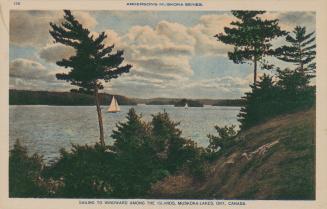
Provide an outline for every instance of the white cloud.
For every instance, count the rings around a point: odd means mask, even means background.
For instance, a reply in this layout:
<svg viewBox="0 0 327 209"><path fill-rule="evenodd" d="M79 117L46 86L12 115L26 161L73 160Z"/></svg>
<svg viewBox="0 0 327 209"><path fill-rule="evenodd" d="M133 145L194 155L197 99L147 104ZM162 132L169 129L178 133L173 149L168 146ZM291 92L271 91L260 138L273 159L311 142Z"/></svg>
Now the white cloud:
<svg viewBox="0 0 327 209"><path fill-rule="evenodd" d="M234 19L233 15L219 14L202 15L198 22L192 26L187 26L180 23L163 20L151 27L147 25L142 26L138 25L133 26L124 34L119 34L112 29L104 30L109 37L104 41L107 46L115 44L114 50L123 49L125 58L124 63L128 63L133 65L131 72L111 81L105 84L106 90L130 96L131 89L134 96L145 97L165 96L170 97L195 97L234 98L238 98L249 89L249 84L253 82L253 75L251 74L244 78L227 76L215 78L196 80L192 77L194 73L191 64L191 59L197 56L226 56L228 51L232 51L232 46L218 42L213 36L218 33L224 32L224 27L229 26ZM48 32L50 21L60 22L62 18L62 12L30 12L16 11L11 13L11 43L22 46L43 47L39 51L39 57L50 63L69 57L74 52L71 48L58 44L49 44L50 36ZM312 22L314 17L311 13L292 13L269 12L262 16L266 18L279 18L281 26L285 29L291 29L294 25L302 22L306 24ZM12 69L16 69L10 75L21 85L28 85L31 79L42 79L18 70L17 63L12 63ZM75 16L85 25L93 30L97 23L93 16L94 12L72 11ZM64 87L57 80L48 84L57 89L67 88L68 82ZM35 74L48 71L35 63ZM53 76L54 70L44 74L44 80L48 76ZM25 62L23 69L30 69L31 63ZM128 12L115 12L119 15L124 15L129 19ZM95 37L99 32L92 32ZM141 18L133 13L136 18ZM39 85L44 85L40 80ZM35 86L33 82L29 85Z"/></svg>
<svg viewBox="0 0 327 209"><path fill-rule="evenodd" d="M96 20L89 12L83 11L72 11L72 13L79 22L86 28L91 29L95 28L96 24L97 26L97 22ZM61 20L62 22L62 19Z"/></svg>
<svg viewBox="0 0 327 209"><path fill-rule="evenodd" d="M197 92L200 88L214 91L215 88L226 89L228 84L225 77L225 84L220 83L224 80L203 81L202 83L190 84L190 79L193 74L193 70L190 63L193 56L200 56L213 55L217 56L226 55L228 50L230 50L230 46L218 42L213 36L218 33L223 31L223 27L234 19L227 15L203 15L196 26L190 27L174 22L162 21L153 27L147 26L132 26L127 33L120 36L112 28L105 31L108 37L105 41L106 46L114 44L116 49L124 49L125 62L134 65L130 73L105 85L107 90L119 90L122 94L127 93L129 89L133 88L144 89L147 91L160 92L160 95L173 91L176 86L183 88L187 91L192 91ZM40 56L48 61L54 61L64 57L70 53L61 47L52 45L44 48L41 52ZM97 36L97 31L92 35Z"/></svg>
<svg viewBox="0 0 327 209"><path fill-rule="evenodd" d="M68 58L74 54L75 52L74 48L70 47L57 43L53 44L49 44L47 45L39 51L39 55L40 57L48 62L55 63L65 58L67 59Z"/></svg>
<svg viewBox="0 0 327 209"><path fill-rule="evenodd" d="M135 67L131 74L136 74L141 76L154 78L165 79L182 79L186 77L190 77L193 73L193 72L189 63L188 57L183 56L175 57L171 57L165 56L163 57L141 58L133 61L132 63Z"/></svg>
<svg viewBox="0 0 327 209"><path fill-rule="evenodd" d="M24 59L19 58L14 60L10 63L10 77L20 78L25 79L37 79L41 80L52 81L54 80L54 76L50 75L49 73L43 65L35 61Z"/></svg>
<svg viewBox="0 0 327 209"><path fill-rule="evenodd" d="M185 25L173 22L163 21L159 22L155 27L145 26L132 26L126 34L120 36L113 30L109 29L105 31L108 37L105 41L106 46L114 44L116 49L124 49L125 63L129 63L133 65L131 75L143 76L147 78L168 80L167 79L179 80L188 78L193 75L193 70L191 69L190 60L194 55L225 55L230 47L218 42L213 36L222 28L224 24L232 20L231 16L223 15L203 15L198 24L192 27L186 27ZM48 44L39 51L39 56L46 61L53 63L64 58L70 57L73 53L72 49L59 44ZM77 12L73 12L79 20L89 27L93 27L96 23L89 13ZM40 24L48 24L50 22L49 18L59 14L54 13L53 15L43 15L43 21L36 21ZM29 14L38 19L41 16ZM94 37L99 34L97 32L93 32ZM45 36L49 36L47 32Z"/></svg>
<svg viewBox="0 0 327 209"><path fill-rule="evenodd" d="M219 55L226 56L228 51L232 50L232 47L217 41L218 40L214 37L217 33L221 33L224 31L224 27L228 25L235 19L231 16L227 15L203 15L200 19L199 23L193 27L189 29L189 33L193 35L196 40L195 46L195 50L197 54L202 55Z"/></svg>
<svg viewBox="0 0 327 209"><path fill-rule="evenodd" d="M179 23L164 21L159 22L155 27L145 26L134 26L125 34L120 38L113 38L118 41L118 46L125 50L126 62L130 63L134 66L131 75L136 75L148 78L164 79L162 80L172 79L176 81L189 79L193 74L190 62L193 56L218 55L226 55L228 50L230 50L230 46L218 42L213 36L222 29L224 24L233 20L230 16L222 15L207 15L202 16L198 24L192 27L187 27ZM110 32L115 35L117 33Z"/></svg>
<svg viewBox="0 0 327 209"><path fill-rule="evenodd" d="M49 26L49 22L59 18L54 12L51 16L49 13L44 13L47 15L42 15L36 14L32 12L20 11L12 11L10 14L10 43L20 46L24 46L37 47L42 46L49 41L49 34L48 32L50 28Z"/></svg>
<svg viewBox="0 0 327 209"><path fill-rule="evenodd" d="M242 78L238 77L225 76L223 77L219 77L210 79L195 81L189 82L183 86L186 86L183 88L200 88L217 90L217 89L221 90L222 89L227 89L227 91L231 91L231 89L239 89L239 90L248 88L249 86L249 82L248 77Z"/></svg>
<svg viewBox="0 0 327 209"><path fill-rule="evenodd" d="M166 37L171 42L175 43L179 45L191 45L191 46L195 44L195 40L191 33L190 35L187 27L181 24L177 23L170 22L166 21L162 21L158 23L155 29L156 33L161 36Z"/></svg>
<svg viewBox="0 0 327 209"><path fill-rule="evenodd" d="M249 83L249 78L233 77L228 76L217 78L197 80L181 80L177 82L174 80L148 79L144 77L136 76L124 76L117 80L111 81L106 89L112 93L127 95L133 91L133 95L136 97L145 98L161 97L168 97L172 98L176 97L185 98L239 98L246 92L250 90Z"/></svg>
<svg viewBox="0 0 327 209"><path fill-rule="evenodd" d="M109 46L114 45L115 45L116 48L122 48L121 45L122 45L120 36L113 30L109 29L108 29L104 31L107 36L107 37L104 41L105 45ZM97 34L99 33L95 33L95 36L99 35Z"/></svg>
<svg viewBox="0 0 327 209"><path fill-rule="evenodd" d="M62 72L61 69L53 69L49 70L42 64L32 60L24 59L19 58L14 60L10 63L10 89L19 89L38 90L67 91L72 87L66 82L57 80L55 76L56 73Z"/></svg>
<svg viewBox="0 0 327 209"><path fill-rule="evenodd" d="M154 79L161 79L165 80L170 79L177 80L187 78L192 76L193 72L190 65L189 60L193 53L193 47L191 43L195 41L186 33L186 27L175 23L170 23L166 21L162 21L154 28L147 26L136 26L131 28L128 33L121 37L118 45L123 48L125 52L126 62L132 64L133 68L130 75L136 75Z"/></svg>
<svg viewBox="0 0 327 209"><path fill-rule="evenodd" d="M306 26L311 32L311 30L315 30L315 13L313 12L267 12L261 15L260 16L264 19L278 19L279 21L279 26L284 30L289 31L293 31L294 27L297 26Z"/></svg>
<svg viewBox="0 0 327 209"><path fill-rule="evenodd" d="M44 47L39 50L39 57L50 63L55 63L63 59L66 59L74 55L75 51L75 49L71 47L58 43L50 43L52 44L48 44ZM114 43L116 47L117 46L121 45L120 43L120 39L118 35L115 31L111 30L106 30L105 32L107 36L107 37L104 42L105 45L110 46ZM96 37L100 34L97 32L91 32L91 36L92 35Z"/></svg>
<svg viewBox="0 0 327 209"><path fill-rule="evenodd" d="M51 42L51 38L49 33L50 27L49 23L52 22L59 24L63 19L63 11L11 11L10 16L10 43L16 45L26 47L42 47L46 44ZM80 11L74 11L73 13L80 22L85 26L89 28L94 28L97 23L94 17L91 16L88 12Z"/></svg>
<svg viewBox="0 0 327 209"><path fill-rule="evenodd" d="M314 30L315 26L315 12L280 12L278 16L278 20L279 19L281 23L287 24L293 27L293 28L298 25L303 26L312 27Z"/></svg>

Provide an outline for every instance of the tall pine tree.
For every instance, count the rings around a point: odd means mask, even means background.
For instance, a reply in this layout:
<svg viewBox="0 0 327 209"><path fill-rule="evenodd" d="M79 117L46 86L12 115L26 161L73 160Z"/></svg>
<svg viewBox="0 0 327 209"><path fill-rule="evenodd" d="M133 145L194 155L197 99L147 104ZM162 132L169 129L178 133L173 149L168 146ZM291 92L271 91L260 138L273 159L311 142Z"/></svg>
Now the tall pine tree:
<svg viewBox="0 0 327 209"><path fill-rule="evenodd" d="M56 74L57 79L61 80L65 80L79 87L79 91L94 94L98 117L100 136L100 144L104 146L104 138L102 117L99 99L99 95L98 91L103 88L102 80L107 82L118 77L121 74L129 72L131 65L120 66L124 59L123 56L123 51L118 50L116 53L112 53L114 46L106 46L103 42L108 36L103 32L96 37L94 37L88 29L83 27L83 25L77 20L75 18L69 10L64 10L64 21L59 25L50 22L51 29L49 32L56 42L75 48L76 54L67 59L62 60L57 62L57 65L70 69L69 73L62 73Z"/></svg>
<svg viewBox="0 0 327 209"><path fill-rule="evenodd" d="M286 40L290 45L283 46L276 49L278 59L295 64L298 67L295 69L303 73L315 73L316 65L314 61L316 54L316 48L314 32L308 33L306 31L306 27L296 26L293 31L293 33L286 36Z"/></svg>
<svg viewBox="0 0 327 209"><path fill-rule="evenodd" d="M263 57L267 56L274 55L274 50L270 47L272 47L271 40L281 36L286 35L286 32L280 29L278 25L278 19L268 20L264 20L258 17L266 12L264 11L232 11L232 14L239 20L231 22L231 27L225 27L224 30L225 34L220 33L215 36L218 40L226 44L233 45L235 49L231 52L228 52L229 59L238 64L242 63L249 62L253 63L254 67L254 85L256 85L257 77L257 69L258 63L263 62Z"/></svg>

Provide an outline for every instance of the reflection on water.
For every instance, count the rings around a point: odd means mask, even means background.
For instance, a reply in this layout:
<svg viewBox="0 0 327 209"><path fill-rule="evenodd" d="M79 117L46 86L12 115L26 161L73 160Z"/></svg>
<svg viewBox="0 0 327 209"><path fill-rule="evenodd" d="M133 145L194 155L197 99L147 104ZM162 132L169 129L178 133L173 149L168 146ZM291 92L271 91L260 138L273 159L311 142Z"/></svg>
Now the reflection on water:
<svg viewBox="0 0 327 209"><path fill-rule="evenodd" d="M99 137L98 132L98 124L96 110L96 106L37 106L10 106L10 146L13 145L16 139L20 139L23 144L27 146L30 153L36 152L43 155L46 161L59 157L59 149L63 147L70 149L71 143L78 144L84 144L97 142ZM236 116L241 108L237 107L219 107L211 106L183 108L166 105L142 105L138 106L121 106L121 112L117 113L106 113L107 107L102 107L103 113L104 127L106 143L112 143L111 134L117 122L125 121L126 114L131 107L134 107L137 113L142 115L144 120L148 121L151 120L151 115L160 112L166 111L172 120L180 123L179 127L182 131L182 135L192 139L202 146L207 146L208 142L207 134L215 134L214 125L225 125L238 124Z"/></svg>

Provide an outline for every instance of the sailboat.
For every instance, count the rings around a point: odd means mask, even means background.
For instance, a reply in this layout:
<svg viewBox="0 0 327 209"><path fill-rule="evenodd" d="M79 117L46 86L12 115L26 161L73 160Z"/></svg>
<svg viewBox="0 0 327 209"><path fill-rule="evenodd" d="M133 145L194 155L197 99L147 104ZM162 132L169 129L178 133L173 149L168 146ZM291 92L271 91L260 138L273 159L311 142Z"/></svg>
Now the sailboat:
<svg viewBox="0 0 327 209"><path fill-rule="evenodd" d="M184 107L186 109L188 109L188 103L186 103Z"/></svg>
<svg viewBox="0 0 327 209"><path fill-rule="evenodd" d="M108 113L109 112L113 113L120 112L120 108L117 101L113 95L111 103L108 109Z"/></svg>

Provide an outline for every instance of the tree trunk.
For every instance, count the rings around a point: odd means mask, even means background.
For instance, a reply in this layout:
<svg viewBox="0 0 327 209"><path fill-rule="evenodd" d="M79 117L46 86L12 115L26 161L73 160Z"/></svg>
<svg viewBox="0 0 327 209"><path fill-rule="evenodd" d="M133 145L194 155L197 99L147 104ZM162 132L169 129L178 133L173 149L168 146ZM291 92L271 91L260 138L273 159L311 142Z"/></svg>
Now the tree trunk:
<svg viewBox="0 0 327 209"><path fill-rule="evenodd" d="M256 86L257 78L257 59L258 58L254 57L254 86Z"/></svg>
<svg viewBox="0 0 327 209"><path fill-rule="evenodd" d="M100 104L99 102L98 89L99 88L95 87L95 99L97 111L98 117L99 126L100 134L100 142L101 146L105 146L104 138L103 125L102 116Z"/></svg>

